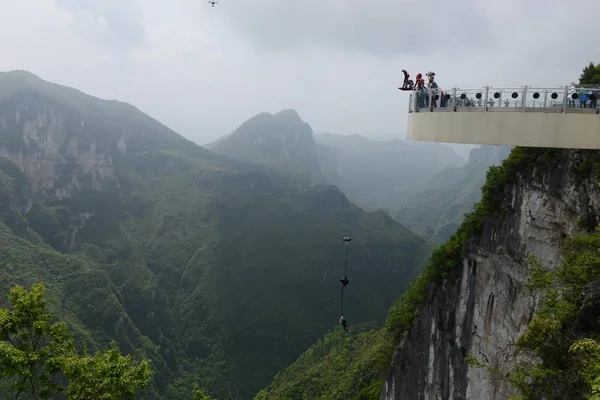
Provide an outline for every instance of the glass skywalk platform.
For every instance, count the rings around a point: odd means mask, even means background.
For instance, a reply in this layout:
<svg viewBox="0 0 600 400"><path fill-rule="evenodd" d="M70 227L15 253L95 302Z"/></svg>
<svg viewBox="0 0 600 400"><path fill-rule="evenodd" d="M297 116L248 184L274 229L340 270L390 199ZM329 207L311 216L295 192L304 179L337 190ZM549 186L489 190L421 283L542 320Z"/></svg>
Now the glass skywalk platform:
<svg viewBox="0 0 600 400"><path fill-rule="evenodd" d="M596 101L600 95L600 88L576 87L571 85L560 88L537 88L525 86L520 88L500 88L486 87L479 89L468 89L454 88L448 91L442 89L417 91L410 91L409 101L408 132L406 137L410 140L435 142L565 148L600 149L600 110Z"/></svg>

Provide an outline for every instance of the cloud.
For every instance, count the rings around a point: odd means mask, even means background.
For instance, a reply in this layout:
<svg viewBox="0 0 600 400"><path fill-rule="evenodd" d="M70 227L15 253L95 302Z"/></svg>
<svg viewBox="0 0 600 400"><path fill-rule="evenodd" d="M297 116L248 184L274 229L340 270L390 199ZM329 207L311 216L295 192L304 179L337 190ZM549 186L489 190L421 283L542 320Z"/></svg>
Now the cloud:
<svg viewBox="0 0 600 400"><path fill-rule="evenodd" d="M127 50L141 46L145 41L145 30L141 6L134 0L55 0L59 10L67 11L72 14L71 27L77 35L97 45L104 46L109 46L113 49L123 49Z"/></svg>
<svg viewBox="0 0 600 400"><path fill-rule="evenodd" d="M292 53L300 49L315 48L354 53L358 52L380 56L407 54L425 55L436 51L446 52L451 51L465 53L486 43L493 46L494 37L489 36L485 28L489 23L488 17L473 5L477 0L458 0L450 1L428 0L313 0L296 1L275 0L255 1L221 1L219 10L234 29L247 38L258 51Z"/></svg>
<svg viewBox="0 0 600 400"><path fill-rule="evenodd" d="M454 0L427 0L420 2L396 0L255 0L220 0L214 9L204 0L0 0L0 70L26 69L48 80L77 88L94 96L128 101L190 139L202 144L224 135L255 114L293 108L318 132L405 137L408 102L406 93L398 91L402 67L414 74L433 69L442 88L463 87L540 85L564 85L575 79L590 61L600 62L596 37L600 37L596 0L580 0L576 20L569 19L573 6L562 0Z"/></svg>

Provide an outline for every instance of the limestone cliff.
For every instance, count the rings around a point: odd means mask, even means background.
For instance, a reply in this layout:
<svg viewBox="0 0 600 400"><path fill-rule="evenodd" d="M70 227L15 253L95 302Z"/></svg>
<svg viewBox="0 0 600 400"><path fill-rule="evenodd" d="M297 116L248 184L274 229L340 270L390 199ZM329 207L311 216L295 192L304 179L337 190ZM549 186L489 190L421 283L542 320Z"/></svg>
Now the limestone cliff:
<svg viewBox="0 0 600 400"><path fill-rule="evenodd" d="M62 199L70 197L74 191L89 190L109 190L119 187L118 165L127 154L141 154L155 149L184 150L195 147L190 142L128 104L115 101L106 101L88 95L74 89L48 82L26 71L0 72L0 156L11 160L26 174L33 193L43 198Z"/></svg>
<svg viewBox="0 0 600 400"><path fill-rule="evenodd" d="M588 173L596 153L584 151L554 151L552 167L543 169L536 166L515 175L504 189L502 208L506 211L503 218L491 217L485 221L479 233L473 236L463 249L461 264L442 281L429 285L425 302L414 325L406 333L393 357L391 368L386 377L381 399L506 399L517 393L505 381L492 378L485 370L470 367L463 359L468 353L504 371L510 371L516 360L516 342L534 315L538 298L537 294L526 286L530 271L525 259L532 254L547 267L556 268L561 262L560 247L566 237L582 233L597 223L600 212L600 192L597 175Z"/></svg>

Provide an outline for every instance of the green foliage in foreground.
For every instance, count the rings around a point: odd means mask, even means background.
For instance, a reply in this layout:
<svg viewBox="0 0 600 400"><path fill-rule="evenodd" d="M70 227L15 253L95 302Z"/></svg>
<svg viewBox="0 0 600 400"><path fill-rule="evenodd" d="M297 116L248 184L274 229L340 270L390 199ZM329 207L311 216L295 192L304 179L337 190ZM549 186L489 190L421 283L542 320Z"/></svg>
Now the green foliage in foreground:
<svg viewBox="0 0 600 400"><path fill-rule="evenodd" d="M196 384L193 389L194 400L211 400L211 397L205 394L197 384Z"/></svg>
<svg viewBox="0 0 600 400"><path fill-rule="evenodd" d="M336 329L326 335L310 348L292 365L278 374L270 385L256 395L256 400L290 400L327 399L363 400L378 399L381 391L384 372L388 365L384 350L389 344L386 333L383 329L365 331L349 334L340 329Z"/></svg>
<svg viewBox="0 0 600 400"><path fill-rule="evenodd" d="M578 318L578 310L586 306L583 291L584 287L595 280L600 274L600 228L596 232L566 239L562 250L563 262L561 267L552 271L546 269L532 256L528 261L531 266L530 287L538 289L541 295L540 303L535 315L524 334L519 339L516 346L526 355L537 357L542 363L527 361L519 362L510 374L488 365L473 357L467 359L471 366L484 368L501 379L505 379L519 391L519 399L552 399L575 398L600 399L600 343L598 339L598 332L576 332L574 328Z"/></svg>
<svg viewBox="0 0 600 400"><path fill-rule="evenodd" d="M12 288L8 296L12 309L0 308L0 384L3 389L3 398L14 398L49 399L64 391L71 400L104 400L133 399L136 394L150 383L151 370L148 361L134 362L131 356L122 356L114 343L112 348L105 353L78 355L73 338L64 322L51 323L51 315L46 313L46 300L43 284L36 284L28 291L19 285Z"/></svg>

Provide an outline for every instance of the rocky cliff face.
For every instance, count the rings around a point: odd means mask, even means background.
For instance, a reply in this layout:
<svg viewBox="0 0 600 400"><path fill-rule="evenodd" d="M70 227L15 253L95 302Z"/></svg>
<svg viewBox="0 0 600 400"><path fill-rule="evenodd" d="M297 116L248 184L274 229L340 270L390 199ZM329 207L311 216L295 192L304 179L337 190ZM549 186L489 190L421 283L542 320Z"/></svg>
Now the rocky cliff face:
<svg viewBox="0 0 600 400"><path fill-rule="evenodd" d="M471 240L465 250L461 267L441 283L430 287L425 304L415 325L408 332L394 355L391 369L386 377L381 399L505 399L517 393L502 380L493 380L484 369L469 368L464 356L471 355L505 371L510 371L516 360L515 343L534 315L537 297L526 285L529 275L529 268L525 262L527 255L533 255L548 268L560 265L560 247L565 237L585 232L587 220L593 225L597 223L600 212L600 193L597 176L583 178L576 171L591 153L564 150L558 167L544 173L535 169L526 174L516 176L505 192L504 205L509 211L504 219L489 219L485 224L482 232Z"/></svg>
<svg viewBox="0 0 600 400"><path fill-rule="evenodd" d="M107 190L119 188L118 164L126 155L138 154L158 149L187 150L194 145L190 142L128 104L115 101L103 101L76 90L45 81L30 73L23 71L0 72L0 156L11 160L26 174L33 193L47 199L62 199L70 197L74 192L84 190Z"/></svg>
<svg viewBox="0 0 600 400"><path fill-rule="evenodd" d="M37 101L31 96L19 96L3 106L0 118L0 128L3 132L2 136L8 139L0 148L0 156L10 159L24 171L35 194L43 190L49 198L66 198L72 190L80 190L85 185L91 189L100 190L106 185L114 185L114 168L110 152L103 146L98 146L95 139L86 126L84 119L70 113L58 104L44 105ZM122 136L119 148L124 152L126 147Z"/></svg>

